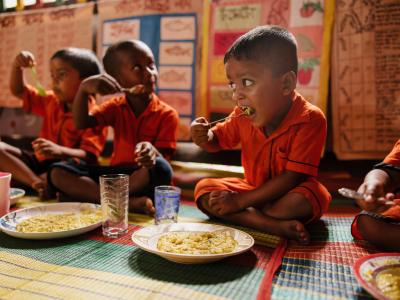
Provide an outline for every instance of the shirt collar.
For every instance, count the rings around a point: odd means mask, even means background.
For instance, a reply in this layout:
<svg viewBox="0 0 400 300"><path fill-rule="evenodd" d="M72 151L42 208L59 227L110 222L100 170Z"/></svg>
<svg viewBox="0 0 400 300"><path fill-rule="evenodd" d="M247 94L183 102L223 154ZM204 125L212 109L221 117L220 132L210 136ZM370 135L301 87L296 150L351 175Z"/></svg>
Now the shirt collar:
<svg viewBox="0 0 400 300"><path fill-rule="evenodd" d="M293 91L292 102L291 107L289 111L278 127L268 138L274 138L288 131L292 126L297 124L306 123L310 121L310 117L308 109L305 107L307 103L301 95L297 91Z"/></svg>

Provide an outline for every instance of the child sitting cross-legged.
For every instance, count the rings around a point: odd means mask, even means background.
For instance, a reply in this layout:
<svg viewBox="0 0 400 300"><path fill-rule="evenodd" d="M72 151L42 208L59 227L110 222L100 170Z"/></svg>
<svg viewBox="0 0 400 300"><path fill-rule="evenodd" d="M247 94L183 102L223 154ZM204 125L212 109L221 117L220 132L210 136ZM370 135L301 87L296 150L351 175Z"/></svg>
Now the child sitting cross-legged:
<svg viewBox="0 0 400 300"><path fill-rule="evenodd" d="M65 48L56 52L50 59L50 69L52 81L52 90L46 91L34 87L25 82L23 69L36 67L35 55L28 51L21 51L15 58L12 69L10 83L11 92L17 97L23 101L23 110L41 116L43 121L39 137L32 142L32 150L23 150L0 141L0 170L10 172L14 180L36 190L41 198L49 198L53 196L47 178L47 172L53 163L71 158L95 164L103 148L106 137L106 129L98 128L77 129L74 124L71 110L72 104L81 82L88 77L100 74L102 67L94 53L90 50L77 48ZM89 110L93 109L96 104L94 99L90 98L88 102Z"/></svg>
<svg viewBox="0 0 400 300"><path fill-rule="evenodd" d="M324 186L316 180L320 158L326 137L326 120L321 110L308 102L295 90L297 79L297 46L293 35L283 28L272 26L261 26L250 31L238 38L228 50L224 58L226 74L237 106L228 119L212 128L204 118L198 118L191 124L191 134L194 142L207 151L214 152L224 149L231 149L241 144L242 162L245 173L245 178L202 179L195 187L195 199L198 207L207 214L214 217L307 244L311 238L304 224L318 220L327 209L332 198ZM246 108L246 116L241 108Z"/></svg>
<svg viewBox="0 0 400 300"><path fill-rule="evenodd" d="M60 191L60 199L96 202L100 202L99 176L106 174L129 174L129 210L143 212L152 215L154 211L153 199L155 186L162 185L167 185L171 183L172 171L168 162L175 150L178 119L178 114L174 109L159 99L155 92L155 87L158 75L152 51L146 44L137 40L130 40L116 43L108 48L103 59L104 68L108 74L90 77L82 82L76 97L73 109L74 113L75 123L78 128L90 128L98 126L112 126L114 130L114 146L111 161L111 166L100 167L74 164L73 162L56 164L51 171L50 177L52 184ZM121 93L113 96L89 114L88 108L88 99L95 94L115 94Z"/></svg>

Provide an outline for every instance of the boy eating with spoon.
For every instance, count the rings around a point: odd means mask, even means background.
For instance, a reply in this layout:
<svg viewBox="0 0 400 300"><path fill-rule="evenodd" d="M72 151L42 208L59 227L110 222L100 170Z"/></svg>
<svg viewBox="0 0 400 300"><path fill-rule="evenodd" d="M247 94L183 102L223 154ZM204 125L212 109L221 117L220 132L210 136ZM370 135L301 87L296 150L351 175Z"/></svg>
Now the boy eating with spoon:
<svg viewBox="0 0 400 300"><path fill-rule="evenodd" d="M260 26L239 37L226 53L224 58L225 68L237 107L233 111L230 118L211 129L208 122L203 118L196 119L191 126L191 134L194 142L207 151L212 152L234 148L240 143L242 150L242 162L245 172L245 178L202 179L195 188L195 197L198 207L207 214L214 217L307 244L310 238L304 224L318 220L327 209L332 198L324 186L316 180L319 162L326 136L326 119L319 109L306 101L295 89L297 80L297 46L293 35L286 30L276 26ZM244 112L242 108L251 114L248 116L238 116Z"/></svg>

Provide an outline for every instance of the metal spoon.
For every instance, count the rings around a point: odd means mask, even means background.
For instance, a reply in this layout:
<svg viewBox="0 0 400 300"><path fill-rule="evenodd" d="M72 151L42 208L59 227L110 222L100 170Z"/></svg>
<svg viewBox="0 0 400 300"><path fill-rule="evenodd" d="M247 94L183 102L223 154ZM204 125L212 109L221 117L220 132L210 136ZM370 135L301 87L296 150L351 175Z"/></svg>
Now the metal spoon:
<svg viewBox="0 0 400 300"><path fill-rule="evenodd" d="M338 190L339 194L340 194L345 197L354 199L359 200L365 200L365 196L362 194L358 192L351 189L345 188L341 188L339 189ZM387 205L393 205L396 204L392 201L385 201L384 204Z"/></svg>

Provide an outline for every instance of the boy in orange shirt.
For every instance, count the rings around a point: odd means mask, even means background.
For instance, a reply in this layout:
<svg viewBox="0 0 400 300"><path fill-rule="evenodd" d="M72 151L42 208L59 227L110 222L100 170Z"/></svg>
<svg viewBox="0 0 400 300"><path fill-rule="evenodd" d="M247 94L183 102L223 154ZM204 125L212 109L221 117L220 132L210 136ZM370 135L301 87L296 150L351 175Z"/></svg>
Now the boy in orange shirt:
<svg viewBox="0 0 400 300"><path fill-rule="evenodd" d="M380 248L387 250L400 251L400 195L394 195L400 191L400 140L398 140L391 152L382 162L374 166L374 169L367 174L362 185L359 187L358 192L364 194L366 200L357 200L357 202L364 211L355 217L352 226L352 235L357 239L366 240Z"/></svg>
<svg viewBox="0 0 400 300"><path fill-rule="evenodd" d="M154 187L158 185L167 185L171 183L172 171L168 162L176 148L176 138L178 122L178 114L173 108L160 100L154 92L158 74L153 55L149 47L140 40L118 42L108 48L103 61L106 72L112 76L105 75L95 76L83 81L75 99L74 108L75 125L79 128L88 128L98 126L112 126L114 130L114 149L110 167L86 168L69 164L59 165L51 171L52 182L66 197L99 203L100 195L98 180L99 174L122 173L130 175L129 187L130 191L129 209L144 212L150 215L154 213L153 199ZM120 96L115 96L101 105L89 114L87 102L91 95L98 93L103 94L113 94L122 92Z"/></svg>
<svg viewBox="0 0 400 300"><path fill-rule="evenodd" d="M45 174L54 162L73 157L95 163L105 143L106 132L99 128L93 129L78 130L74 125L71 110L73 100L82 80L90 76L101 74L101 65L94 53L86 49L66 48L58 51L50 58L50 69L52 80L52 90L45 92L44 96L35 88L26 83L23 76L23 68L33 68L36 64L35 59L32 53L25 51L20 52L14 60L10 82L11 92L23 101L23 107L25 111L39 115L43 117L43 124L38 138L32 142L34 152L30 151L25 151L0 141L0 170L11 172L15 180L33 188L38 191L41 198L51 197ZM90 103L91 109L95 104L94 99Z"/></svg>
<svg viewBox="0 0 400 300"><path fill-rule="evenodd" d="M326 121L323 113L295 91L297 79L297 48L294 36L284 29L276 26L260 26L239 37L225 54L224 60L226 73L233 92L233 99L238 104L227 120L210 129L207 121L203 118L196 119L191 126L191 133L194 142L207 151L213 152L223 149L229 149L241 144L242 162L245 172L245 178L204 179L198 183L195 189L195 197L198 207L204 212L215 217L307 244L310 238L304 224L319 219L327 209L331 199L330 195L324 186L315 179L326 136ZM244 116L241 108L246 107L250 112L250 116Z"/></svg>

